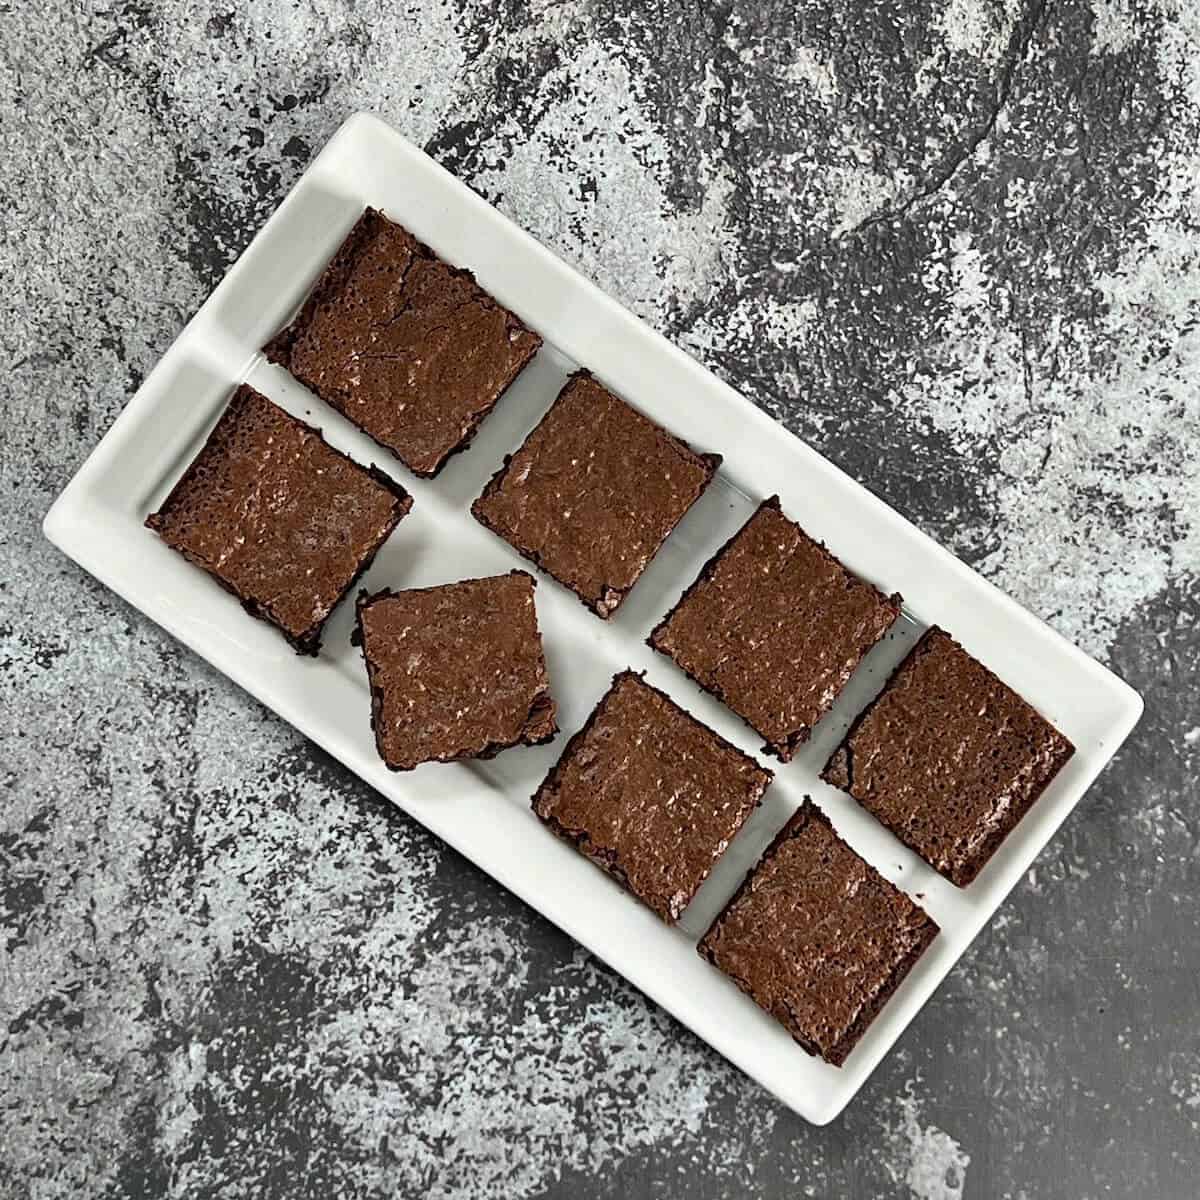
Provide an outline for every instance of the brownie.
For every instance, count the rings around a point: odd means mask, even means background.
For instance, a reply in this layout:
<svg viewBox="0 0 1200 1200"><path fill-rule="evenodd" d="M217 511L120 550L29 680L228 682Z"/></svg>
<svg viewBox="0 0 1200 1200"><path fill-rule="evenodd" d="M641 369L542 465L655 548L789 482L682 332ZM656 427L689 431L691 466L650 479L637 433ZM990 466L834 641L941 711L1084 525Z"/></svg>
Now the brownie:
<svg viewBox="0 0 1200 1200"><path fill-rule="evenodd" d="M1074 752L1073 745L1031 706L938 627L930 628L893 674L878 698L859 716L824 768L821 778L847 792L941 874L959 886L968 885Z"/></svg>
<svg viewBox="0 0 1200 1200"><path fill-rule="evenodd" d="M719 455L700 454L619 398L584 371L571 376L546 414L515 455L509 456L471 508L477 519L570 590L603 618L611 616L666 538L709 484L721 460Z"/></svg>
<svg viewBox="0 0 1200 1200"><path fill-rule="evenodd" d="M802 1048L834 1065L841 1066L868 1027L940 930L924 911L862 859L836 833L825 815L806 797L701 940L697 951L734 981L739 988L782 1024Z"/></svg>
<svg viewBox="0 0 1200 1200"><path fill-rule="evenodd" d="M482 420L540 347L542 339L477 285L471 272L448 265L401 226L368 207L317 282L296 318L265 347L265 354L391 452L418 476L433 477L452 453L466 448Z"/></svg>
<svg viewBox="0 0 1200 1200"><path fill-rule="evenodd" d="M207 571L240 600L249 613L276 626L299 652L317 654L322 626L332 610L370 564L380 546L412 506L408 492L374 467L365 469L327 444L320 431L293 417L246 384L237 389L202 449L157 511L146 518L146 525L193 563Z"/></svg>
<svg viewBox="0 0 1200 1200"><path fill-rule="evenodd" d="M782 513L777 495L765 500L738 533L719 550L648 639L649 645L670 657L703 688L720 699L768 741L765 749L787 762L835 700L863 657L894 623L900 612L900 595L887 596L846 569L839 560Z"/></svg>
<svg viewBox="0 0 1200 1200"><path fill-rule="evenodd" d="M574 735L533 799L533 811L553 831L618 880L669 924L677 920L759 801L773 774L677 706L669 697L630 671L618 674L582 729Z"/></svg>
<svg viewBox="0 0 1200 1200"><path fill-rule="evenodd" d="M557 733L556 706L551 694L534 602L535 579L522 570L503 575L396 592L386 589L373 595L359 594L354 641L362 646L372 694L372 724L380 756L391 770L410 770L422 762L491 757L510 746L548 742Z"/></svg>

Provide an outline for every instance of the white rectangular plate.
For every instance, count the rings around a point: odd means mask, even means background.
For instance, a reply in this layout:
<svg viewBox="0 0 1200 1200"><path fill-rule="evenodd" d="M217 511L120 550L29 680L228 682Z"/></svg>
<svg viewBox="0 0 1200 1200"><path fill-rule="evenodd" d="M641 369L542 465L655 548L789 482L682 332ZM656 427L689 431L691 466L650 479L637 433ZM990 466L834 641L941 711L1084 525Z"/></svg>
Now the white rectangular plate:
<svg viewBox="0 0 1200 1200"><path fill-rule="evenodd" d="M550 253L389 127L360 113L338 131L153 371L45 518L45 534L64 552L625 976L796 1111L814 1123L827 1123L848 1103L1132 729L1143 707L1136 694ZM156 507L209 432L233 386L245 379L289 410L321 426L332 443L363 463L377 461L414 493L414 508L376 558L365 585L419 586L506 571L522 560L469 516L469 505L506 452L516 448L576 365L585 365L614 390L698 448L725 455L718 479L674 533L612 621L603 623L554 582L542 578L536 601L563 733L551 746L511 749L489 763L425 766L405 776L388 772L377 756L368 722L369 700L360 654L349 646L351 603L332 615L318 659L297 657L273 629L246 616L233 598L143 528L144 515ZM859 670L834 710L791 764L780 768L765 801L675 929L668 927L535 821L528 804L534 789L619 669L632 666L737 745L758 755L760 739L643 642L649 630L762 497L778 492L786 509L856 572L905 596L905 617ZM259 346L291 315L365 204L406 225L450 262L472 268L482 285L544 335L546 346L489 417L469 453L455 457L435 482L418 480L259 353ZM1079 751L969 889L959 890L937 875L851 800L818 780L818 771L838 738L927 622L943 625L1069 736ZM808 1056L778 1026L695 953L695 942L753 861L806 793L814 796L852 847L925 906L942 931L840 1070Z"/></svg>

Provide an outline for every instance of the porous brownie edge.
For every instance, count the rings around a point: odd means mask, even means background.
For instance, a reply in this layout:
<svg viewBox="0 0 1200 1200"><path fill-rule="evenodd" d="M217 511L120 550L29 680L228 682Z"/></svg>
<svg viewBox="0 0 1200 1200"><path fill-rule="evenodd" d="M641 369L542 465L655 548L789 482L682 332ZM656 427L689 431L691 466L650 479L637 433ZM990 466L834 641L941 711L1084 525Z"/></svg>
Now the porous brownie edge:
<svg viewBox="0 0 1200 1200"><path fill-rule="evenodd" d="M922 936L889 977L888 982L863 1009L829 1054L825 1054L809 1039L787 1022L780 1021L794 1041L809 1054L840 1068L855 1046L938 934L941 927L906 893L901 892L924 916ZM813 819L824 825L836 840L845 846L875 874L880 874L842 839L822 809L806 796L801 806L787 821L713 921L697 945L697 953L730 980L761 1009L777 1019L760 1001L751 984L720 967L707 943L718 929L724 916L752 886L755 875L779 850L786 842L797 835Z"/></svg>
<svg viewBox="0 0 1200 1200"><path fill-rule="evenodd" d="M368 206L360 216L318 278L294 318L262 347L268 361L281 367L341 415L419 478L435 478L451 458L469 448L485 418L491 414L519 375L529 364L544 344L541 334L527 325L511 310L502 305L480 284L471 270L448 263L400 223L392 221L381 210ZM327 297L339 291L373 230L368 221L386 221L400 228L412 240L414 256L442 263L453 274L469 281L478 290L480 303L506 313L506 329L519 328L534 339L525 355L520 358L490 404L473 417L460 440L443 455L431 469L418 469L402 459L394 449L380 441L354 421L339 398L293 372L291 362L292 346L307 329L316 311Z"/></svg>
<svg viewBox="0 0 1200 1200"><path fill-rule="evenodd" d="M640 580L641 574L628 588L605 587L604 608L594 603L577 588L560 580L543 562L536 549L517 545L480 511L479 505L498 489L516 452L506 455L471 506L471 512L477 521L560 586L573 593L588 610L607 621ZM613 392L614 396L648 421L655 431L683 450L706 468L705 478L696 495L672 526L655 551L655 556L671 534L711 484L723 460L723 456L717 453L701 452ZM575 381L595 377L589 369L581 368L570 375L548 409L522 440L520 449L547 419ZM609 602L610 593L615 599Z"/></svg>
<svg viewBox="0 0 1200 1200"><path fill-rule="evenodd" d="M362 248L362 243L368 241L373 231L374 221L388 219L378 210L369 205L359 216L317 278L295 316L264 345L262 351L267 360L290 371L293 346L312 321L314 314L326 297L342 288ZM409 233L416 249L422 245Z"/></svg>
<svg viewBox="0 0 1200 1200"><path fill-rule="evenodd" d="M761 804L762 796L774 778L774 772L759 763L679 705L668 693L646 682L644 673L627 668L614 674L609 686L578 731L569 739L559 757L531 798L531 807L535 815L544 826L619 883L626 892L667 924L675 924L679 918L669 919L639 897L631 888L627 877L612 853L589 848L590 836L584 831L576 832L563 825L553 815L540 812L538 805L543 793L557 784L561 771L604 711L606 704L619 682L626 678L633 678L677 708L696 726L729 747L765 777L753 797L754 803L736 833L741 831L753 810ZM688 900L689 904L709 876L719 858L710 865Z"/></svg>
<svg viewBox="0 0 1200 1200"><path fill-rule="evenodd" d="M694 581L684 590L679 599L651 631L645 641L647 645L670 660L702 690L714 697L756 734L766 740L761 752L772 754L782 762L790 762L798 748L808 741L815 726L807 726L783 744L774 743L728 701L722 689L703 682L672 654L657 643L658 637L689 598L701 585L711 580L719 562L762 509L772 509L794 525L820 550L823 555L860 582L872 589L882 605L892 610L892 619L872 644L863 651L851 672L851 677L871 649L885 637L901 614L903 599L900 593L884 594L876 585L851 571L821 542L807 534L799 524L783 513L779 495L775 494L763 500L751 515L715 552L705 563ZM836 700L836 696L817 720L823 719Z"/></svg>
<svg viewBox="0 0 1200 1200"><path fill-rule="evenodd" d="M980 853L966 869L943 872L931 863L932 867L957 887L965 888L974 881L1009 835L1034 806L1076 751L1074 744L1019 693L961 645L948 631L932 624L889 675L883 686L871 701L856 717L820 772L821 779L849 796L926 863L925 853L906 839L902 832L880 818L851 791L853 775L853 754L850 744L853 736L892 687L893 683L929 640L939 634L945 636L961 651L969 656L984 672L1036 714L1061 739L1060 753L1041 785L1029 795L1021 808L1011 808L1005 822L987 837Z"/></svg>
<svg viewBox="0 0 1200 1200"><path fill-rule="evenodd" d="M315 657L320 652L322 627L370 567L379 550L403 518L411 511L413 500L405 488L373 464L365 468L325 440L322 430L282 410L289 419L317 437L324 446L384 487L396 498L397 504L393 519L385 526L351 578L337 596L326 615L297 638L283 627L254 599L244 594L230 581L220 576L187 549L164 539L164 543L207 574L237 599L247 614L277 629L298 654ZM161 519L191 476L226 416L248 401L252 395L264 395L244 382L238 386L206 440L157 510L146 517L143 525L159 535Z"/></svg>
<svg viewBox="0 0 1200 1200"><path fill-rule="evenodd" d="M520 745L535 746L550 743L561 732L557 722L557 705L547 685L546 691L535 699L529 710L520 735L512 741L488 743L479 753L466 753L424 760L443 763L491 759L504 750ZM360 648L365 664L371 696L371 712L370 723L378 754L389 770L396 772L415 769L394 764L386 756L380 734L380 716L383 703L382 688L376 682L374 667L366 649L362 623L362 612L374 602L397 595L401 591L385 587L372 594L362 589L356 599L356 622L350 638L351 644ZM536 737L528 737L528 731L539 725L549 709L550 729ZM545 667L544 648L535 605L534 612L534 628L543 667ZM515 569L506 573L510 575L525 575L536 586L537 581L526 572ZM407 589L414 591L433 591L443 584L427 588ZM483 576L455 582L478 582Z"/></svg>

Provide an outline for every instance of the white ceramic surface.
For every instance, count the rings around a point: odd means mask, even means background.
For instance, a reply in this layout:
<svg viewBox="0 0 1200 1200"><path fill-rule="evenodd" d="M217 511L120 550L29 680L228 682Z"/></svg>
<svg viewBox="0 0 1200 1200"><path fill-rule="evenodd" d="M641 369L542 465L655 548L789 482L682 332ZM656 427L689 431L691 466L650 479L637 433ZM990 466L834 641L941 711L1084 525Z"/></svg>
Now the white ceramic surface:
<svg viewBox="0 0 1200 1200"><path fill-rule="evenodd" d="M1118 748L1142 712L1139 696L571 269L381 121L360 113L338 131L154 370L46 516L45 533L64 552L615 968L801 1115L827 1123L846 1105ZM365 585L417 586L507 570L523 560L471 518L468 506L506 453L517 447L576 365L586 365L609 386L697 447L726 457L717 480L674 533L612 621L603 623L552 581L541 576L536 598L563 734L549 747L511 749L488 763L423 767L405 776L389 773L376 755L368 723L369 699L360 654L348 645L353 605L344 602L328 622L320 658L297 657L273 629L245 615L233 598L167 548L142 525L203 441L234 385L245 379L289 410L322 427L331 442L361 462L377 462L414 494L414 508L376 558ZM545 336L546 346L488 418L469 452L453 458L437 481L420 481L257 352L291 313L367 203L407 226L450 262L471 267L483 285ZM840 735L927 622L943 625L1073 739L1078 752L970 888L961 891L942 879L848 798L818 781L818 771ZM786 767L758 753L762 740L643 642L648 632L719 545L774 491L788 511L854 570L905 597L905 617L865 662L814 737ZM812 1058L694 952L695 942L760 851L806 793L817 799L845 839L888 878L919 898L943 930L840 1070ZM766 799L675 929L669 929L580 856L542 829L528 808L535 787L618 669L638 668L704 721L777 771Z"/></svg>

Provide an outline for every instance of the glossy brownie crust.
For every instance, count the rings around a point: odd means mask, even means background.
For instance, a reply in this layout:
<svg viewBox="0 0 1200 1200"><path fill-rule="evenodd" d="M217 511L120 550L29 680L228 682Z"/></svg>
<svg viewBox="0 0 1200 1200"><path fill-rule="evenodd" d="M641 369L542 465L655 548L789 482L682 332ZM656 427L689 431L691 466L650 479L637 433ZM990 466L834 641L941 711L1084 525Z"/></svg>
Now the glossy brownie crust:
<svg viewBox="0 0 1200 1200"><path fill-rule="evenodd" d="M1015 692L969 654L942 629L931 627L893 674L880 696L861 714L824 768L822 778L849 793L922 858L959 887L970 883L1074 752L1072 744Z"/></svg>
<svg viewBox="0 0 1200 1200"><path fill-rule="evenodd" d="M741 530L710 560L676 606L650 635L649 645L670 657L703 688L716 696L767 740L766 750L787 762L834 701L863 657L889 629L900 614L901 596L888 597L847 570L839 560L782 513L777 495L765 500Z"/></svg>
<svg viewBox="0 0 1200 1200"><path fill-rule="evenodd" d="M584 371L571 376L550 409L514 456L509 456L471 508L477 519L571 591L603 618L610 616L636 582L654 554L710 482L721 460L719 455L701 454L623 401Z"/></svg>
<svg viewBox="0 0 1200 1200"><path fill-rule="evenodd" d="M548 827L624 885L670 924L677 920L761 798L773 774L684 711L665 695L628 670L618 675L582 729L576 733L533 798L533 811Z"/></svg>
<svg viewBox="0 0 1200 1200"><path fill-rule="evenodd" d="M372 725L380 755L392 771L410 770L423 762L491 757L512 745L546 743L557 734L556 705L552 698L534 602L535 580L523 570L423 589L360 594L357 607L358 624L353 640L362 647L372 694Z"/></svg>
<svg viewBox="0 0 1200 1200"><path fill-rule="evenodd" d="M466 448L481 422L541 345L542 339L480 288L470 272L449 266L401 226L368 207L325 270L295 320L267 345L263 352L391 452L418 476L433 477L451 454Z"/></svg>
<svg viewBox="0 0 1200 1200"><path fill-rule="evenodd" d="M314 655L319 651L321 627L335 606L351 588L413 502L407 492L375 467L363 468L325 443L320 431L290 416L247 384L238 388L205 444L157 512L147 517L145 524L190 561L210 573L254 615L276 626L299 653Z"/></svg>
<svg viewBox="0 0 1200 1200"><path fill-rule="evenodd" d="M835 1065L841 1065L935 936L939 928L925 912L863 860L838 836L825 816L809 799L790 819L698 945L698 953L726 974L764 1010L776 1018L805 1050Z"/></svg>

